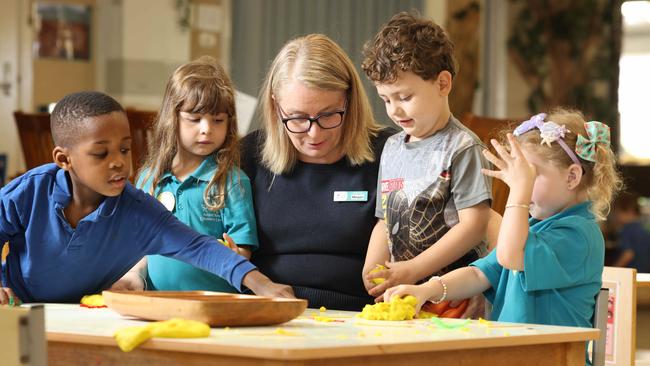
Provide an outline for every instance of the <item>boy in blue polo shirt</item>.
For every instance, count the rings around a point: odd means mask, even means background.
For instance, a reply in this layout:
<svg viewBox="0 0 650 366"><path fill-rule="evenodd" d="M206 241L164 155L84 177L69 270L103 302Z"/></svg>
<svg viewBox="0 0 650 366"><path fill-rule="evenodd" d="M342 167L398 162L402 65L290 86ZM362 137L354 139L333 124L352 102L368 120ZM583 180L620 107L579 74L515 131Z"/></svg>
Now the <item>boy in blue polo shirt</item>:
<svg viewBox="0 0 650 366"><path fill-rule="evenodd" d="M161 254L182 260L220 276L240 291L243 285L259 295L293 297L290 287L274 283L258 271L248 260L217 242L214 238L196 233L178 220L155 199L132 186L127 179L131 169L129 124L123 109L113 98L99 92L82 92L65 96L56 106L51 117L51 129L55 147L53 154L55 164L47 164L29 171L0 190L0 243L8 241L11 248L2 275L1 305L7 303L14 296L25 302L78 302L82 296L106 289L119 279L145 255Z"/></svg>

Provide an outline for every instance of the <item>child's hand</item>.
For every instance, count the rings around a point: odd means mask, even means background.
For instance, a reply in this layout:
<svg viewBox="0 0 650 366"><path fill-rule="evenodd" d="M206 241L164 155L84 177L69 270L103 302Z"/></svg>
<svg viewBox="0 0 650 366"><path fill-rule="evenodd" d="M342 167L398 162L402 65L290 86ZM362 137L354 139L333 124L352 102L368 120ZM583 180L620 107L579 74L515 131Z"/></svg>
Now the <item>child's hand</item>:
<svg viewBox="0 0 650 366"><path fill-rule="evenodd" d="M242 284L252 290L255 295L272 297L291 298L296 298L291 287L283 284L279 284L272 281L258 270L256 269L247 273L242 280Z"/></svg>
<svg viewBox="0 0 650 366"><path fill-rule="evenodd" d="M492 138L491 142L500 158L498 158L488 150L483 151L484 155L498 170L481 169L483 174L502 180L510 187L510 197L515 196L515 202L526 204L530 201L533 186L536 175L536 170L535 166L529 163L522 152L521 147L511 133L507 135L511 150L509 154L501 144Z"/></svg>
<svg viewBox="0 0 650 366"><path fill-rule="evenodd" d="M469 298L469 303L466 309L461 316L461 318L466 319L472 319L485 318L485 300L484 295L480 294Z"/></svg>
<svg viewBox="0 0 650 366"><path fill-rule="evenodd" d="M235 242L227 233L223 233L223 240L219 239L217 240L225 246L228 247L236 253L248 259L252 258L251 257L251 252L249 249L237 246Z"/></svg>
<svg viewBox="0 0 650 366"><path fill-rule="evenodd" d="M135 270L133 270L128 272L121 278L112 285L108 290L111 291L144 291L146 287L145 280L142 275Z"/></svg>
<svg viewBox="0 0 650 366"><path fill-rule="evenodd" d="M403 284L414 284L418 279L414 278L414 274L411 269L410 261L401 261L397 262L385 262L386 269L375 272L371 274L370 273L366 275L366 280L370 281L376 278L384 278L385 281L371 288L368 292L371 296L376 297L375 301L377 302L381 301L384 291L391 287Z"/></svg>
<svg viewBox="0 0 650 366"><path fill-rule="evenodd" d="M408 295L412 295L417 298L416 311L416 315L418 314L423 304L433 295L430 290L425 283L421 285L401 285L394 287L388 288L380 298L385 302L389 302L392 298L397 297L402 297Z"/></svg>
<svg viewBox="0 0 650 366"><path fill-rule="evenodd" d="M19 305L22 303L20 299L14 295L13 291L10 288L2 287L0 289L0 305Z"/></svg>

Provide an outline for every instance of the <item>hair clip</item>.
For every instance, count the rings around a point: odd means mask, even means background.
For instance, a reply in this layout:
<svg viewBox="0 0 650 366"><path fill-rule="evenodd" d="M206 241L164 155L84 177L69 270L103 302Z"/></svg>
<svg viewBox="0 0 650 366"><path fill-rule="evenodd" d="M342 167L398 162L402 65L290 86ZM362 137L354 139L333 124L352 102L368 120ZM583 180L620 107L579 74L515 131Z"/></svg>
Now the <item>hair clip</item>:
<svg viewBox="0 0 650 366"><path fill-rule="evenodd" d="M550 147L552 142L557 142L565 151L574 163L581 165L581 164L576 154L563 140L567 132L571 132L563 125L559 125L552 121L543 122L547 115L544 113L540 113L521 123L513 132L513 136L519 136L536 128L540 130L541 144L545 144Z"/></svg>
<svg viewBox="0 0 650 366"><path fill-rule="evenodd" d="M610 146L610 128L602 122L594 121L586 122L584 126L587 133L587 139L581 135L578 135L576 146L576 153L582 158L587 161L596 162L596 148L598 144L607 148Z"/></svg>

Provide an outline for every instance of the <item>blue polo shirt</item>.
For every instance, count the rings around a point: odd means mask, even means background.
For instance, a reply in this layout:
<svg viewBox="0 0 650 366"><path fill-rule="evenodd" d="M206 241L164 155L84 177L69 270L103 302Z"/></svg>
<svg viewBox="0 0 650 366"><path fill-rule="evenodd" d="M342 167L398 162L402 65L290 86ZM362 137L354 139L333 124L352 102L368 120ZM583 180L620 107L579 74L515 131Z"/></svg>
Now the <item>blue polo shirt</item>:
<svg viewBox="0 0 650 366"><path fill-rule="evenodd" d="M623 250L632 250L634 253L634 257L631 262L625 266L629 268L635 268L640 273L650 273L650 233L643 225L640 221L634 221L623 226L618 233L618 240L619 248Z"/></svg>
<svg viewBox="0 0 650 366"><path fill-rule="evenodd" d="M486 297L493 305L493 318L500 321L568 326L591 327L595 304L595 297L601 286L604 257L604 239L592 213L589 211L590 203L586 202L571 207L542 221L531 219L528 238L525 245L524 264L524 271L511 271L502 267L497 261L495 249L489 255L472 263L484 273L492 287L484 293Z"/></svg>
<svg viewBox="0 0 650 366"><path fill-rule="evenodd" d="M197 169L181 182L170 172L165 172L153 193L156 198L161 192L170 192L176 198L172 212L178 219L200 233L221 239L224 233L228 233L238 245L248 245L253 251L258 245L255 216L249 179L240 169L234 168L228 173L225 206L217 211L210 210L204 203L203 194L208 184L218 169L217 162L211 157L207 157ZM157 255L147 257L149 279L156 290L203 290L227 292L237 292L226 280L211 273L175 259ZM146 192L150 192L152 179L142 182L147 173L145 170L136 184Z"/></svg>
<svg viewBox="0 0 650 366"><path fill-rule="evenodd" d="M78 302L83 295L96 293L109 287L122 276L145 255L161 254L185 261L223 277L235 287L240 289L243 276L255 268L249 261L220 244L212 237L196 233L178 220L155 199L127 183L123 192L117 197L106 197L96 210L81 220L76 228L72 228L63 215L63 210L71 200L71 182L68 174L54 164L47 164L29 171L0 190L0 242L10 241L10 251L2 278L2 285L12 288L18 297L25 302Z"/></svg>

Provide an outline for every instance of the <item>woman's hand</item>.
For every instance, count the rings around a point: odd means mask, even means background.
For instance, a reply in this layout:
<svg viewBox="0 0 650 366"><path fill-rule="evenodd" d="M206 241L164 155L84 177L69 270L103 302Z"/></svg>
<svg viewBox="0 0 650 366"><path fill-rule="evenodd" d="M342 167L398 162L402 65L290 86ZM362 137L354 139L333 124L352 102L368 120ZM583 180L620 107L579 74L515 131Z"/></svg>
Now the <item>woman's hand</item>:
<svg viewBox="0 0 650 366"><path fill-rule="evenodd" d="M4 305L8 304L15 305L19 305L23 302L17 297L15 295L11 289L6 287L0 287L0 305Z"/></svg>

